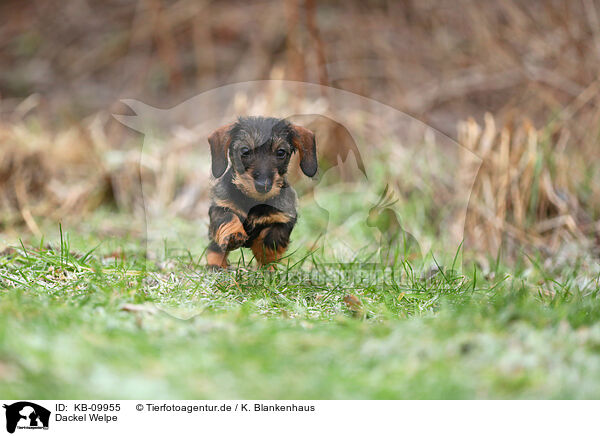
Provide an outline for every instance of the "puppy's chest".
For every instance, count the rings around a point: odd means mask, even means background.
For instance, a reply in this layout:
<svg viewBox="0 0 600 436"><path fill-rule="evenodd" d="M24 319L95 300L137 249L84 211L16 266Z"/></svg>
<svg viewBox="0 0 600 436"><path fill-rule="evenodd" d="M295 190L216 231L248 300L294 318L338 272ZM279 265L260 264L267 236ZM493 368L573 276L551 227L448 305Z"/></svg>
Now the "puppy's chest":
<svg viewBox="0 0 600 436"><path fill-rule="evenodd" d="M280 225L292 227L295 223L296 218L295 214L285 212L270 206L262 205L250 210L246 218L243 222L244 228L250 239L254 239L264 229L276 225Z"/></svg>

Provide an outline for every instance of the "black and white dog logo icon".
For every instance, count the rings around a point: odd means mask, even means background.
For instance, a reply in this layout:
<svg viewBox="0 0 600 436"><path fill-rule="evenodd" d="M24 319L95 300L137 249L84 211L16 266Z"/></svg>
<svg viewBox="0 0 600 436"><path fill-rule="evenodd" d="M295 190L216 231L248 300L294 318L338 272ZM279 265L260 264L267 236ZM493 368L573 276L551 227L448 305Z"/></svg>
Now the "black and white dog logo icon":
<svg viewBox="0 0 600 436"><path fill-rule="evenodd" d="M7 405L2 405L6 410L6 428L9 433L14 433L16 429L48 429L50 416L50 411L43 407L31 402L22 401Z"/></svg>

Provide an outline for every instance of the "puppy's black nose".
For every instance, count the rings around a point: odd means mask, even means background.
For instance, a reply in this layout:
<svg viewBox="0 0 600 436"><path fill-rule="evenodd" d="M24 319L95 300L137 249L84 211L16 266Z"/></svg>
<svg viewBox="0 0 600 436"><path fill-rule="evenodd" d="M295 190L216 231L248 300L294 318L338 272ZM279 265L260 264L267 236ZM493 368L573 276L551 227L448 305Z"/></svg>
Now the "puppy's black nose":
<svg viewBox="0 0 600 436"><path fill-rule="evenodd" d="M272 187L272 180L268 178L264 179L254 180L255 189L260 193L266 193L270 191Z"/></svg>

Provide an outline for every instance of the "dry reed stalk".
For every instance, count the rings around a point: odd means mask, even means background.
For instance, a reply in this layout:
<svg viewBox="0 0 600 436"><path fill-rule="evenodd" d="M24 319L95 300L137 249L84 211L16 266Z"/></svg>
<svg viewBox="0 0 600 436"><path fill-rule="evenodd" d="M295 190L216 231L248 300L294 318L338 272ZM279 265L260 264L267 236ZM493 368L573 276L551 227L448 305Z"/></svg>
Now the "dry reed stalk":
<svg viewBox="0 0 600 436"><path fill-rule="evenodd" d="M493 256L502 249L510 252L519 247L524 249L535 248L548 253L555 253L564 242L575 241L585 243L589 242L579 204L574 194L576 187L568 165L563 164L559 156L558 165L551 167L551 158L565 149L569 134L561 135L554 150L545 149L540 138L540 134L527 119L516 126L508 125L497 131L492 115L486 114L483 129L472 119L460 123L458 127L460 144L484 159L472 190L466 222L465 237L467 247ZM462 164L466 168L473 163L465 152Z"/></svg>

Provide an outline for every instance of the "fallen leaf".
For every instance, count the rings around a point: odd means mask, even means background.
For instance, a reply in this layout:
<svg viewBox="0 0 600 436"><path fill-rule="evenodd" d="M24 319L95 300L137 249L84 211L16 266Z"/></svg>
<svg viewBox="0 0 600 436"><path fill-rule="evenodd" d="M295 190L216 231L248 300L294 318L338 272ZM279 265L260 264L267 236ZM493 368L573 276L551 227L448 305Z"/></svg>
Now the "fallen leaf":
<svg viewBox="0 0 600 436"><path fill-rule="evenodd" d="M119 308L123 311L131 312L136 313L146 313L153 314L157 313L157 308L152 304L125 304Z"/></svg>
<svg viewBox="0 0 600 436"><path fill-rule="evenodd" d="M362 316L363 312L362 304L358 297L352 294L348 294L344 297L343 301L348 309L354 317L358 317Z"/></svg>

